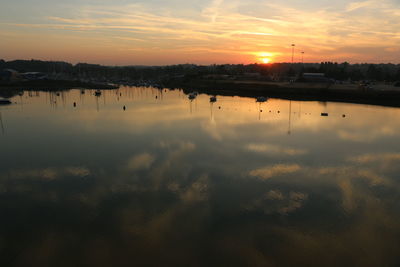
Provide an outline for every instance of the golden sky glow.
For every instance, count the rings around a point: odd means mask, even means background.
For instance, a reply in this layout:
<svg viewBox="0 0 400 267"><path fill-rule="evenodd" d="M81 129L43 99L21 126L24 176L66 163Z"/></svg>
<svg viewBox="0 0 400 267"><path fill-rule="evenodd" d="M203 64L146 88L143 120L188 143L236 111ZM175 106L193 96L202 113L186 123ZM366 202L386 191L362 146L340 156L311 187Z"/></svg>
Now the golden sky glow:
<svg viewBox="0 0 400 267"><path fill-rule="evenodd" d="M80 1L40 0L33 3L27 0L15 1L6 0L0 3L0 57L7 60L32 58L52 60L65 60L75 63L81 61L113 65L160 65L182 63L212 64L217 63L242 63L291 62L291 44L295 43L295 61L301 62L301 51L305 51L304 62L338 61L361 62L387 62L400 63L400 3L394 0L338 1L273 0L269 1L207 0L174 0L168 1L154 0L150 1L106 0L96 1L88 0Z"/></svg>

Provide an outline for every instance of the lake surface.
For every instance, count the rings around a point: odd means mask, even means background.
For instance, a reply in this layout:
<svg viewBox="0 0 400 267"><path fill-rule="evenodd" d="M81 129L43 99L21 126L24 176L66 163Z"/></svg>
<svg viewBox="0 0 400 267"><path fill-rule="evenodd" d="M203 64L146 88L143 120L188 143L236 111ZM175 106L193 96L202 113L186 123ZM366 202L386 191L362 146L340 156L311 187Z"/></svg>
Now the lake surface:
<svg viewBox="0 0 400 267"><path fill-rule="evenodd" d="M210 96L200 94L192 103L182 91L122 87L118 90L102 91L102 96L96 97L93 90L54 93L44 92L27 92L12 99L14 105L0 107L0 266L300 266L400 266L400 109L352 104L289 101L272 99L260 104L251 98L219 97L217 103L210 103Z"/></svg>

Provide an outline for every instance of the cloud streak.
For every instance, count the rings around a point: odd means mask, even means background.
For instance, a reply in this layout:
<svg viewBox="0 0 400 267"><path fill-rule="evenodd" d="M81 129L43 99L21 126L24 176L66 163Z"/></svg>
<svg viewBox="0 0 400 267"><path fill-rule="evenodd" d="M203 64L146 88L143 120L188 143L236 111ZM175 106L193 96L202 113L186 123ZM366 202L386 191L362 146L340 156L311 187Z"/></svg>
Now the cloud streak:
<svg viewBox="0 0 400 267"><path fill-rule="evenodd" d="M346 59L350 61L373 60L374 57L388 60L395 55L389 50L400 44L398 28L400 27L400 22L397 18L400 12L396 4L389 1L375 1L351 2L345 5L321 6L317 9L295 8L290 0L277 3L273 1L249 2L214 0L196 8L178 7L174 9L166 4L153 4L141 3L122 5L98 5L88 4L70 7L80 11L73 14L50 14L40 18L34 23L22 20L15 22L0 20L0 29L18 32L22 41L24 32L31 30L37 31L45 36L52 34L61 35L74 34L80 38L89 40L95 36L106 41L114 40L114 48L119 49L137 48L144 49L148 57L152 56L152 47L156 47L161 51L169 51L176 54L179 61L196 51L204 55L209 54L206 60L210 63L211 57L218 55L230 62L244 59L238 55L245 55L248 62L257 60L254 55L257 52L268 52L274 55L276 61L287 61L290 48L289 44L293 42L307 52L309 59L318 61ZM371 47L371 43L381 48L372 55L357 53L358 48ZM234 54L231 58L220 51L229 51ZM10 41L7 47L12 45ZM33 41L30 45L36 45Z"/></svg>

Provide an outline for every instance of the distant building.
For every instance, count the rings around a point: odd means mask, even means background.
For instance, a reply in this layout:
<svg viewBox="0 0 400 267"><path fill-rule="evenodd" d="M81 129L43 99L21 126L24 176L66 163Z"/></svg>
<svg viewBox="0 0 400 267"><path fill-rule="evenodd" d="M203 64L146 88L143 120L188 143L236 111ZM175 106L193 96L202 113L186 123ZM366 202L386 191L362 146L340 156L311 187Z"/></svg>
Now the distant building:
<svg viewBox="0 0 400 267"><path fill-rule="evenodd" d="M3 70L4 71L0 71L0 81L9 81L11 76L11 73Z"/></svg>
<svg viewBox="0 0 400 267"><path fill-rule="evenodd" d="M20 77L19 73L17 71L10 69L7 69L0 71L0 81L6 81L6 82L18 80Z"/></svg>
<svg viewBox="0 0 400 267"><path fill-rule="evenodd" d="M47 74L39 72L26 72L28 73L23 73L22 76L24 79L29 80L42 80L47 78Z"/></svg>
<svg viewBox="0 0 400 267"><path fill-rule="evenodd" d="M301 77L296 81L301 82L306 82L323 83L327 83L332 82L332 80L326 77L324 73L303 73Z"/></svg>
<svg viewBox="0 0 400 267"><path fill-rule="evenodd" d="M248 72L250 73L245 73L242 75L246 78L260 78L261 76L261 74L257 72Z"/></svg>
<svg viewBox="0 0 400 267"><path fill-rule="evenodd" d="M231 76L229 75L213 74L208 74L210 75L206 75L202 78L206 79L213 80L227 80L231 78Z"/></svg>

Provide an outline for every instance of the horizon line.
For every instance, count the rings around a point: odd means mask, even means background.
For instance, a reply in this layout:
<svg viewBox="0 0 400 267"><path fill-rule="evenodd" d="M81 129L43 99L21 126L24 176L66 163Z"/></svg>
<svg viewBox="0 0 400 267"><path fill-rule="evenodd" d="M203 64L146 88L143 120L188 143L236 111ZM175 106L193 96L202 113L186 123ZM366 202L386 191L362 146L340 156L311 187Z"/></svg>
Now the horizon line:
<svg viewBox="0 0 400 267"><path fill-rule="evenodd" d="M63 63L67 63L75 66L80 64L97 65L105 67L163 67L185 65L205 66L222 65L264 65L269 66L267 65L282 64L297 65L302 64L307 65L305 64L310 64L333 63L338 65L347 63L350 65L400 65L400 63L395 63L389 62L385 63L381 62L382 63L359 62L355 63L351 63L347 61L340 62L334 61L307 62L278 62L264 63L260 62L246 63L212 63L208 64L190 63L181 63L153 65L140 64L136 65L112 65L97 63L85 62L81 62L73 63L68 61L60 60L55 60L33 59L17 59L7 60L0 58L0 61L8 62L19 61L37 61L46 62Z"/></svg>

